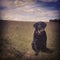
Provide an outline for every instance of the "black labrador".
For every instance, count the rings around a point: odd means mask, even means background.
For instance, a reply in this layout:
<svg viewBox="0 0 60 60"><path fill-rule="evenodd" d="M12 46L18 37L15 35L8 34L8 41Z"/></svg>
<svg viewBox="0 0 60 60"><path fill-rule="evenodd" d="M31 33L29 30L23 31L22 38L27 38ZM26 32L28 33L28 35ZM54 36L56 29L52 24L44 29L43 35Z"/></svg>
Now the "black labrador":
<svg viewBox="0 0 60 60"><path fill-rule="evenodd" d="M39 54L40 50L45 51L46 49L46 45L47 37L45 29L47 25L45 22L38 22L34 24L34 28L35 28L33 40L32 45L33 50L37 53L35 54L38 55L38 52Z"/></svg>

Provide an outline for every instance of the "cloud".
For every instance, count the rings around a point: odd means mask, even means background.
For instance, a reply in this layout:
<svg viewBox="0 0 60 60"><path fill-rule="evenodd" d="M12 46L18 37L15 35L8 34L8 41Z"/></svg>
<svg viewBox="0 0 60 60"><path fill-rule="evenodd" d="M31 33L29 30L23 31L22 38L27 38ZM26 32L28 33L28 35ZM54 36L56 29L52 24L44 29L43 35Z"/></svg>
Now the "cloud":
<svg viewBox="0 0 60 60"><path fill-rule="evenodd" d="M38 1L47 2L57 2L59 0L40 0Z"/></svg>
<svg viewBox="0 0 60 60"><path fill-rule="evenodd" d="M36 7L36 5L25 5L27 6L19 7L18 7L14 9L7 9L3 11L2 12L2 17L4 20L8 20L19 21L49 21L51 19L57 18L58 14L58 11L56 10L48 10L42 7Z"/></svg>

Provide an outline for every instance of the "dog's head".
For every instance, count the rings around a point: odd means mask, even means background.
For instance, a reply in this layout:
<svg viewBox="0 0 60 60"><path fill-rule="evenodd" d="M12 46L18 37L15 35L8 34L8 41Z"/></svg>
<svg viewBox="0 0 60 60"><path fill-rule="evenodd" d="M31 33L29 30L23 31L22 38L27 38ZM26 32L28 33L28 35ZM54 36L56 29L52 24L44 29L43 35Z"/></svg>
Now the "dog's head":
<svg viewBox="0 0 60 60"><path fill-rule="evenodd" d="M48 25L44 22L38 22L34 24L34 25L35 30L39 31L38 30L46 29L44 28Z"/></svg>

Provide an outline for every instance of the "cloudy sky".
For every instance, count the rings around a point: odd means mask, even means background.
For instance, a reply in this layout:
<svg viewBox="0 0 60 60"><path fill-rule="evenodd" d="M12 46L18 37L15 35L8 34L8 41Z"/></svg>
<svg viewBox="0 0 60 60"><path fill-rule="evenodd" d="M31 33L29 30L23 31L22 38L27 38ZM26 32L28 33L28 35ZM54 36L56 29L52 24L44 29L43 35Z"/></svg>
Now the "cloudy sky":
<svg viewBox="0 0 60 60"><path fill-rule="evenodd" d="M4 20L8 20L21 21L49 21L50 19L54 19L59 18L58 15L59 17L59 13L60 7L59 9L60 4L59 6L59 1L57 0L0 0L0 2L1 6L0 4L1 18Z"/></svg>

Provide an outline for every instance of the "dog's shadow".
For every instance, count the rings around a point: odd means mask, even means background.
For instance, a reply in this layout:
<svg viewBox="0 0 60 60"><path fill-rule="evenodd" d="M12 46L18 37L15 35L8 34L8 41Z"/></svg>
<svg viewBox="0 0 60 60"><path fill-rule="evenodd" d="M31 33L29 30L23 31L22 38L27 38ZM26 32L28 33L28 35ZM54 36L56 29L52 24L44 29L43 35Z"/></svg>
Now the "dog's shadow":
<svg viewBox="0 0 60 60"><path fill-rule="evenodd" d="M47 53L53 53L54 51L54 50L47 48L46 49L42 49L41 51Z"/></svg>

